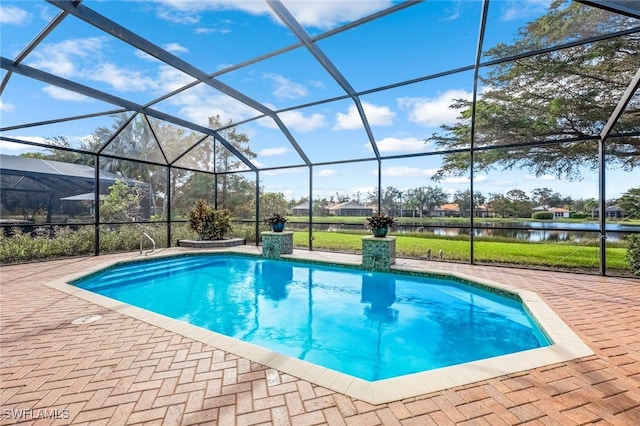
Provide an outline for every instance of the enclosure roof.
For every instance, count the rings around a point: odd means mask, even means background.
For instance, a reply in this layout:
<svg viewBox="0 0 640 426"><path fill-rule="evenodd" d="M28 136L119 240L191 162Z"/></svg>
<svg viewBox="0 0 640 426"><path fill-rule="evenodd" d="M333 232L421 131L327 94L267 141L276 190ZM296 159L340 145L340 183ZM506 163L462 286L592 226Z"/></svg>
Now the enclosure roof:
<svg viewBox="0 0 640 426"><path fill-rule="evenodd" d="M547 46L534 46L506 57L494 57L492 50L517 38L526 24L542 17L547 12L541 2L473 1L394 1L390 0L309 2L296 0L178 2L166 0L122 2L51 0L46 2L2 1L0 137L4 154L24 150L24 146L65 148L163 165L219 172L271 170L427 154L436 151L427 138L455 116L449 106L456 99L471 99L482 94L478 79L484 68L530 56L640 31L640 7L637 1L579 1L584 10L596 8L627 18L617 29L594 24L587 35L584 29L561 28L556 37L546 37ZM188 155L219 149L238 159L232 169L216 170L198 163ZM603 131L609 134L639 85L637 80L628 79L629 91L618 96L619 109L611 111ZM127 152L125 134L144 139L147 151ZM231 130L250 137L250 149L241 149L229 139ZM42 161L39 166L54 170Z"/></svg>
<svg viewBox="0 0 640 426"><path fill-rule="evenodd" d="M95 179L95 169L89 166L51 160L30 158L0 154L1 172L7 174L16 174L24 176L39 175L47 175L60 177L77 178L87 179L91 180ZM103 170L99 170L100 180L105 180L114 182L120 176Z"/></svg>

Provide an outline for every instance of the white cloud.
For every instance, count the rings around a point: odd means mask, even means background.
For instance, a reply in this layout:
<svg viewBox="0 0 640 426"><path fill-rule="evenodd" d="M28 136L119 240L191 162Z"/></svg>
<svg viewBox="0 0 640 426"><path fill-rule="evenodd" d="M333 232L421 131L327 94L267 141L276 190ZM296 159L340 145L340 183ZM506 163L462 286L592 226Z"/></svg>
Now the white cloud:
<svg viewBox="0 0 640 426"><path fill-rule="evenodd" d="M288 148L284 147L280 147L276 148L265 148L258 152L258 155L266 157L271 156L277 156L282 155L288 152L289 150Z"/></svg>
<svg viewBox="0 0 640 426"><path fill-rule="evenodd" d="M156 16L161 19L177 24L190 25L201 24L202 19L200 15L201 12L223 10L240 10L255 15L271 15L271 12L264 2L258 1L217 0L197 1L170 0L157 0L159 7L156 11ZM204 27L198 27L199 33L203 33Z"/></svg>
<svg viewBox="0 0 640 426"><path fill-rule="evenodd" d="M163 64L158 68L157 81L156 83L161 91L168 92L175 90L188 84L196 79L172 67Z"/></svg>
<svg viewBox="0 0 640 426"><path fill-rule="evenodd" d="M494 186L502 187L511 186L515 184L516 183L512 180L495 180L491 182L491 185Z"/></svg>
<svg viewBox="0 0 640 426"><path fill-rule="evenodd" d="M210 10L242 10L249 13L256 14L265 13L269 11L268 7L262 2L254 1L220 0L195 1L187 2L183 0L157 0L158 3L167 7L187 13L195 13Z"/></svg>
<svg viewBox="0 0 640 426"><path fill-rule="evenodd" d="M50 86L45 86L42 90L50 97L54 99L61 100L78 102L91 101L91 99L83 95L55 86L48 85Z"/></svg>
<svg viewBox="0 0 640 426"><path fill-rule="evenodd" d="M519 19L530 19L546 12L552 0L508 0L500 3L498 3L502 6L500 11L501 13L500 19L503 21L511 21Z"/></svg>
<svg viewBox="0 0 640 426"><path fill-rule="evenodd" d="M183 46L178 43L169 43L164 45L163 44L163 48L169 52L174 53L186 53L190 50L187 48Z"/></svg>
<svg viewBox="0 0 640 426"><path fill-rule="evenodd" d="M472 100L472 93L462 90L451 89L440 94L436 98L416 97L406 97L397 99L399 107L408 110L409 121L419 124L426 127L437 127L444 124L452 124L455 122L459 112L449 107L454 99L463 99Z"/></svg>
<svg viewBox="0 0 640 426"><path fill-rule="evenodd" d="M22 145L15 143L4 141L0 141L0 148L13 151L27 152L25 149L25 145ZM40 136L11 136L13 139L27 142L31 142L43 144L47 144L47 140Z"/></svg>
<svg viewBox="0 0 640 426"><path fill-rule="evenodd" d="M230 120L234 122L239 122L251 117L258 115L257 111L239 102L228 96L215 93L212 96L211 88L203 85L197 85L190 89L175 96L171 97L168 101L180 108L179 116L184 116L203 126L207 126L209 117L219 115L225 121Z"/></svg>
<svg viewBox="0 0 640 426"><path fill-rule="evenodd" d="M382 167L382 176L391 177L425 177L429 178L433 176L439 169L423 169L414 167L400 166ZM378 174L376 170L374 170L374 174Z"/></svg>
<svg viewBox="0 0 640 426"><path fill-rule="evenodd" d="M196 13L187 11L187 12L173 10L161 9L156 12L156 16L161 19L177 24L190 25L198 24L202 18Z"/></svg>
<svg viewBox="0 0 640 426"><path fill-rule="evenodd" d="M373 186L357 186L353 188L353 194L357 194L359 192L361 196L361 203L366 204L367 202L365 199L366 194L372 193L376 188Z"/></svg>
<svg viewBox="0 0 640 426"><path fill-rule="evenodd" d="M313 174L317 177L326 177L333 176L337 175L337 171L333 169L325 169L318 172L316 172Z"/></svg>
<svg viewBox="0 0 640 426"><path fill-rule="evenodd" d="M195 35L196 34L205 34L217 33L226 34L231 32L231 30L227 28L215 28L199 27L194 30Z"/></svg>
<svg viewBox="0 0 640 426"><path fill-rule="evenodd" d="M451 184L468 184L470 181L469 177L463 176L453 176L451 177L443 178L442 183Z"/></svg>
<svg viewBox="0 0 640 426"><path fill-rule="evenodd" d="M372 127L379 126L388 126L392 125L395 114L388 106L378 106L366 102L362 102L362 106L370 126ZM346 114L342 113L336 113L336 124L333 129L340 130L352 130L362 128L363 124L361 118L355 105L351 105Z"/></svg>
<svg viewBox="0 0 640 426"><path fill-rule="evenodd" d="M15 110L15 105L5 102L1 99L0 100L0 111L3 112L11 112Z"/></svg>
<svg viewBox="0 0 640 426"><path fill-rule="evenodd" d="M317 80L307 80L306 83L309 86L320 89L324 89L325 87L324 82Z"/></svg>
<svg viewBox="0 0 640 426"><path fill-rule="evenodd" d="M327 126L326 116L316 113L306 116L299 111L288 111L279 114L283 123L292 130L295 130L299 132L311 132L317 129ZM275 128L277 127L273 121L269 119L263 123L268 127Z"/></svg>
<svg viewBox="0 0 640 426"><path fill-rule="evenodd" d="M264 74L264 78L270 80L276 84L276 88L273 92L274 96L279 99L298 99L308 95L308 90L304 85L297 83L291 81L282 75L273 73Z"/></svg>
<svg viewBox="0 0 640 426"><path fill-rule="evenodd" d="M523 179L529 181L555 181L556 177L552 175L545 175L537 176L529 174L523 175Z"/></svg>
<svg viewBox="0 0 640 426"><path fill-rule="evenodd" d="M426 151L428 144L424 140L411 137L409 138L400 138L388 137L376 142L379 150L379 151L385 153L398 152L409 153L422 152ZM363 146L371 151L371 145L368 143Z"/></svg>
<svg viewBox="0 0 640 426"><path fill-rule="evenodd" d="M333 28L342 23L354 20L391 6L392 0L346 1L348 2L307 0L286 1L286 6L302 25L325 29ZM275 16L264 2L252 1L222 0L196 1L172 0L158 0L163 7L157 13L159 17L176 23L192 24L201 21L198 13L210 10L239 10L256 15L267 15L276 20ZM173 11L166 10L168 8L173 9Z"/></svg>
<svg viewBox="0 0 640 426"><path fill-rule="evenodd" d="M151 55L147 54L147 53L137 49L134 51L134 55L139 58L146 61L155 62L162 62L156 58Z"/></svg>
<svg viewBox="0 0 640 426"><path fill-rule="evenodd" d="M65 40L60 42L41 45L41 49L37 49L29 56L27 61L30 66L67 78L77 77L83 75L83 68L87 68L84 61L89 64L100 60L101 52L106 42L106 37L91 37Z"/></svg>
<svg viewBox="0 0 640 426"><path fill-rule="evenodd" d="M104 82L108 84L119 91L128 92L133 91L142 92L157 88L158 83L153 77L144 75L142 72L130 69L121 68L112 63L102 63L97 66L96 73L92 80Z"/></svg>
<svg viewBox="0 0 640 426"><path fill-rule="evenodd" d="M388 126L392 125L394 120L395 114L388 106L378 106L365 102L361 102L366 116L370 126Z"/></svg>
<svg viewBox="0 0 640 426"><path fill-rule="evenodd" d="M122 67L106 59L103 50L109 48L107 39L102 37L66 40L60 42L43 45L28 57L28 64L68 79L76 80L83 79L105 83L116 90L123 92L136 92L166 93L193 81L193 78L161 62L141 51L135 51L135 55L145 60L151 60L157 63L157 67L148 67L143 70L137 70L130 67Z"/></svg>
<svg viewBox="0 0 640 426"><path fill-rule="evenodd" d="M25 10L13 5L4 5L0 4L0 24L5 25L11 25L24 26L28 24L31 19L31 14Z"/></svg>
<svg viewBox="0 0 640 426"><path fill-rule="evenodd" d="M317 28L326 29L334 28L341 23L348 22L362 17L374 12L391 6L392 2L388 0L350 1L343 2L333 1L318 1L312 0L302 1L287 1L286 5L295 17L305 26L309 26Z"/></svg>
<svg viewBox="0 0 640 426"><path fill-rule="evenodd" d="M266 170L261 172L261 175L272 175L295 174L303 174L307 173L308 169L306 167L304 168L288 168L282 169ZM284 191L277 191L280 192L286 192Z"/></svg>

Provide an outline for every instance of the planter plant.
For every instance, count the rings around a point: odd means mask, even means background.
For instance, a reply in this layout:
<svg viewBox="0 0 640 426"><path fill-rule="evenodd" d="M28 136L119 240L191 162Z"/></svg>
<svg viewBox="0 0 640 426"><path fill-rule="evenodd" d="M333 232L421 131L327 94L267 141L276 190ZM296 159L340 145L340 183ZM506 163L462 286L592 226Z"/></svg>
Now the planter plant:
<svg viewBox="0 0 640 426"><path fill-rule="evenodd" d="M188 224L190 229L196 232L199 240L220 240L225 238L225 236L233 230L231 223L232 214L230 210L226 209L215 209L204 200L199 199L194 207L188 214Z"/></svg>
<svg viewBox="0 0 640 426"><path fill-rule="evenodd" d="M625 255L625 259L629 266L631 273L636 276L640 277L640 234L630 234L626 238L628 242L628 247Z"/></svg>
<svg viewBox="0 0 640 426"><path fill-rule="evenodd" d="M285 225L288 221L287 217L280 214L274 213L269 216L264 218L264 223L269 225L274 232L283 232Z"/></svg>
<svg viewBox="0 0 640 426"><path fill-rule="evenodd" d="M372 231L375 237L385 237L389 230L390 229L395 229L397 221L393 216L382 213L383 214L375 214L367 218L365 224L366 228Z"/></svg>

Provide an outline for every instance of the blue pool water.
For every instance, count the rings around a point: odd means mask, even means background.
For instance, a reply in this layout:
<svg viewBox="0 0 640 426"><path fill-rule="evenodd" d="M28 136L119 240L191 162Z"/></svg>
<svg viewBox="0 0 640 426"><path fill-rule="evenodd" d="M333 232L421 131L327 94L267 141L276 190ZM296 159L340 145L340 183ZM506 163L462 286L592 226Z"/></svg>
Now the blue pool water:
<svg viewBox="0 0 640 426"><path fill-rule="evenodd" d="M359 270L308 263L271 260L249 256L213 254L164 258L118 265L73 282L77 286L108 297L279 352L370 381L383 379L550 345L518 301L452 280L390 273L370 273Z"/></svg>

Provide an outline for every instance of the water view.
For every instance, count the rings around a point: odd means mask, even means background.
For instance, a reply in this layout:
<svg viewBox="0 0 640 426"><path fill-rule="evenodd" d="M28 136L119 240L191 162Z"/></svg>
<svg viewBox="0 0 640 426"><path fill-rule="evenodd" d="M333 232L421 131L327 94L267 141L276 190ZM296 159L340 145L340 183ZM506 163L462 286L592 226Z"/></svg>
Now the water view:
<svg viewBox="0 0 640 426"><path fill-rule="evenodd" d="M514 221L508 222L474 221L473 236L488 237L509 238L521 241L540 242L546 241L551 242L571 241L581 243L590 240L598 241L600 239L599 224L595 222L578 223L558 222ZM416 224L405 224L399 225L396 234L413 233L430 233L443 236L471 235L471 230L470 226L461 222L437 222L432 225ZM640 225L627 224L607 223L607 240L611 242L618 241L623 241L627 234L640 231ZM314 229L322 231L363 231L363 225L357 224L326 223L314 223ZM299 223L291 223L292 229L300 229L307 228L307 224Z"/></svg>

